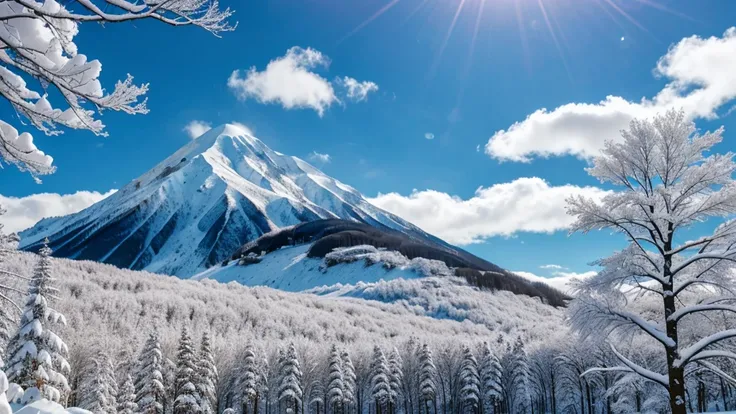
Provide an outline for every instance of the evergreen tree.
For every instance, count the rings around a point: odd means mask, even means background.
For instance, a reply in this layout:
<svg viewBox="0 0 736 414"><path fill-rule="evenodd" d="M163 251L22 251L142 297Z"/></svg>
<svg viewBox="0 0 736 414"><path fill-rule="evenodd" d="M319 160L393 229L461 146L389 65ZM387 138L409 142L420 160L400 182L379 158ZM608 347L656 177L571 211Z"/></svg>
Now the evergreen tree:
<svg viewBox="0 0 736 414"><path fill-rule="evenodd" d="M343 350L341 354L341 366L343 374L344 383L343 396L343 402L345 407L349 407L355 403L356 387L356 383L357 379L354 366L347 350Z"/></svg>
<svg viewBox="0 0 736 414"><path fill-rule="evenodd" d="M302 385L301 386L302 375L294 344L292 342L283 358L281 365L280 376L281 380L278 395L278 401L286 403L287 414L290 410L296 414L298 414L301 406L303 396Z"/></svg>
<svg viewBox="0 0 736 414"><path fill-rule="evenodd" d="M321 410L324 405L324 399L325 391L324 386L318 378L312 385L310 394L309 405L311 406L315 406L315 414L321 414Z"/></svg>
<svg viewBox="0 0 736 414"><path fill-rule="evenodd" d="M344 381L341 364L341 360L336 346L333 343L331 350L329 361L328 375L327 402L333 413L337 413L339 408L343 406L344 393L343 395Z"/></svg>
<svg viewBox="0 0 736 414"><path fill-rule="evenodd" d="M79 407L97 414L114 414L117 412L116 395L118 394L113 365L109 357L103 350L99 350L86 366L84 370L82 382L77 392L79 395Z"/></svg>
<svg viewBox="0 0 736 414"><path fill-rule="evenodd" d="M247 414L247 405L252 404L254 408L253 412L257 414L257 399L259 391L259 368L257 364L254 348L253 348L252 344L248 344L245 348L243 366L239 386L239 393L242 399L243 414Z"/></svg>
<svg viewBox="0 0 736 414"><path fill-rule="evenodd" d="M383 408L387 406L390 401L391 396L390 391L388 362L387 361L385 355L380 347L376 345L374 348L374 352L371 367L371 395L375 403L376 411L377 414L382 414Z"/></svg>
<svg viewBox="0 0 736 414"><path fill-rule="evenodd" d="M420 368L419 373L419 390L425 411L426 413L428 411L427 404L430 400L436 405L437 387L437 369L433 360L432 354L427 344L423 344L419 353L419 364ZM437 411L435 405L434 410L435 414Z"/></svg>
<svg viewBox="0 0 736 414"><path fill-rule="evenodd" d="M175 387L174 414L188 414L199 413L202 411L198 402L199 398L196 388L194 384L197 370L197 357L186 325L182 330L177 355Z"/></svg>
<svg viewBox="0 0 736 414"><path fill-rule="evenodd" d="M69 371L69 364L65 358L68 352L66 343L49 328L57 324L66 324L65 316L48 306L57 299L58 291L51 273L51 252L47 239L39 252L39 259L29 284L27 300L21 318L20 327L8 344L8 358L6 372L9 381L18 384L26 390L25 403L41 396L55 402L63 403L69 390L66 375Z"/></svg>
<svg viewBox="0 0 736 414"><path fill-rule="evenodd" d="M136 398L135 402L138 407L138 413L143 414L163 414L163 401L165 397L165 390L163 382L162 367L163 359L157 332L153 331L150 335L144 346L140 356L135 382L135 394Z"/></svg>
<svg viewBox="0 0 736 414"><path fill-rule="evenodd" d="M130 375L127 375L125 381L119 389L117 396L117 414L134 414L138 412L138 407L136 403L136 398L134 384Z"/></svg>
<svg viewBox="0 0 736 414"><path fill-rule="evenodd" d="M478 370L478 365L477 361L469 347L463 345L463 359L461 363L460 378L460 394L464 408L469 408L473 412L478 412L480 400L480 388L479 390L480 380Z"/></svg>
<svg viewBox="0 0 736 414"><path fill-rule="evenodd" d="M196 387L199 398L199 404L203 414L211 414L215 411L217 402L216 393L216 386L218 379L217 369L214 362L214 358L212 353L209 335L205 332L202 338L201 346L198 363L196 377Z"/></svg>
<svg viewBox="0 0 736 414"><path fill-rule="evenodd" d="M4 225L0 221L0 275L7 276L19 276L3 269L2 264L6 257L17 248L17 244L19 240L17 235L13 233L7 235L3 233L3 229ZM5 306L0 306L0 344L6 344L10 337L12 327L15 323L12 317L8 315ZM7 398L6 393L9 387L8 380L4 372L0 370L0 414L9 414L11 411ZM4 291L14 289L3 287L0 293L0 299L14 307L18 307L12 300L5 295ZM4 367L4 362L2 358L4 351L0 346L0 368ZM0 215L1 217L6 211L0 204Z"/></svg>
<svg viewBox="0 0 736 414"><path fill-rule="evenodd" d="M391 407L390 409L391 413L395 412L402 392L403 382L403 373L402 368L403 362L396 348L394 348L388 360L389 368L389 381L391 396Z"/></svg>
<svg viewBox="0 0 736 414"><path fill-rule="evenodd" d="M528 378L529 374L528 359L523 342L520 337L517 337L512 350L513 362L513 378L512 385L513 405L512 407L515 412L526 412L530 406L530 401L528 385Z"/></svg>
<svg viewBox="0 0 736 414"><path fill-rule="evenodd" d="M480 363L479 361L481 394L484 406L496 407L502 395L501 374L502 369L499 360L492 352L488 343L483 342L483 353Z"/></svg>

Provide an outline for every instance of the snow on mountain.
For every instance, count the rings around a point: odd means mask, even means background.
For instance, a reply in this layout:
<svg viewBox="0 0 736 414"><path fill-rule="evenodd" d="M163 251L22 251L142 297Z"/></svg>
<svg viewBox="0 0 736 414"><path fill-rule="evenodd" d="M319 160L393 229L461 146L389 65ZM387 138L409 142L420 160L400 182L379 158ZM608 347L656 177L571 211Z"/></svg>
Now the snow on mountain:
<svg viewBox="0 0 736 414"><path fill-rule="evenodd" d="M190 276L226 259L243 244L275 229L321 218L341 218L393 229L422 238L433 238L411 224L368 203L358 191L328 176L301 159L276 152L238 126L224 124L205 133L111 196L78 213L62 217L44 219L32 228L21 233L21 249L36 250L44 238L48 237L55 256L98 261L122 267L180 276Z"/></svg>

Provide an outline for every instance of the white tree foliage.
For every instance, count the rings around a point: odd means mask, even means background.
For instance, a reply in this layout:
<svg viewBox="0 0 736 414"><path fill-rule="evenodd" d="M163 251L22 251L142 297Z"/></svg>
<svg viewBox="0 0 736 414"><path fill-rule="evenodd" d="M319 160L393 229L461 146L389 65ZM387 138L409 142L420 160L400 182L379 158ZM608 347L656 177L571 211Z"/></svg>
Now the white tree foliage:
<svg viewBox="0 0 736 414"><path fill-rule="evenodd" d="M185 325L181 334L177 355L175 383L174 410L174 414L188 414L201 413L202 410L199 404L200 398L195 385L198 366L197 356L188 329Z"/></svg>
<svg viewBox="0 0 736 414"><path fill-rule="evenodd" d="M371 378L370 382L371 386L370 390L371 396L375 404L377 413L381 414L382 410L391 402L391 394L389 380L389 371L388 362L382 349L376 345L373 352L373 357L371 365Z"/></svg>
<svg viewBox="0 0 736 414"><path fill-rule="evenodd" d="M328 373L327 401L328 405L333 411L333 413L337 413L342 406L344 397L343 391L345 387L340 355L335 344L333 344L330 351Z"/></svg>
<svg viewBox="0 0 736 414"><path fill-rule="evenodd" d="M216 407L216 388L218 379L218 375L211 347L209 335L206 331L202 337L201 345L195 378L197 394L199 398L198 402L203 414L212 414Z"/></svg>
<svg viewBox="0 0 736 414"><path fill-rule="evenodd" d="M79 398L78 407L91 411L96 414L115 414L117 411L117 405L116 398L118 393L113 364L109 357L103 350L99 350L91 359L85 368L83 373L82 382L77 391Z"/></svg>
<svg viewBox="0 0 736 414"><path fill-rule="evenodd" d="M157 332L153 331L144 345L139 358L135 382L135 392L136 398L135 402L138 407L138 412L142 414L163 414L163 406L162 402L164 398L165 390L163 382L162 368L163 358Z"/></svg>
<svg viewBox="0 0 736 414"><path fill-rule="evenodd" d="M302 381L302 373L294 344L292 343L284 355L281 365L280 374L280 386L278 394L278 400L285 403L289 409L298 414L302 404L303 392L301 381Z"/></svg>
<svg viewBox="0 0 736 414"><path fill-rule="evenodd" d="M38 261L28 287L28 293L19 328L8 344L8 358L6 372L9 381L20 385L24 389L26 398L42 397L54 402L63 402L69 389L66 376L70 370L66 357L68 351L67 346L61 338L50 329L54 326L67 324L64 315L49 306L57 299L59 291L52 276L51 251L45 242L38 255Z"/></svg>
<svg viewBox="0 0 736 414"><path fill-rule="evenodd" d="M344 383L343 396L343 402L345 406L350 406L355 403L356 389L356 374L354 365L347 350L343 350L341 353L341 367L343 374Z"/></svg>
<svg viewBox="0 0 736 414"><path fill-rule="evenodd" d="M117 399L117 414L134 414L138 412L138 407L136 403L136 398L133 380L131 376L127 375L123 384L119 388Z"/></svg>
<svg viewBox="0 0 736 414"><path fill-rule="evenodd" d="M149 112L145 102L138 99L148 91L148 84L134 85L132 75L116 83L113 91L106 91L99 81L102 65L98 60L88 60L87 56L79 52L75 39L84 23L113 23L144 19L155 19L173 26L195 25L215 34L235 29L226 22L233 12L229 9L220 10L218 0L173 0L140 2L125 0L77 0L72 6L52 0L8 0L0 3L0 96L8 101L18 116L46 135L57 135L63 132L57 126L88 130L97 135L106 135L103 123L96 117L104 110L121 111L130 114L143 114ZM0 120L0 159L36 176L53 173L52 158L37 148L29 131L21 133L6 120Z"/></svg>
<svg viewBox="0 0 736 414"><path fill-rule="evenodd" d="M477 361L470 348L464 345L463 348L463 359L461 364L460 379L460 393L462 400L463 406L471 412L479 412L480 402L480 380Z"/></svg>
<svg viewBox="0 0 736 414"><path fill-rule="evenodd" d="M682 112L672 110L649 121L632 120L629 130L622 132L623 142L607 144L588 172L601 181L622 188L605 197L600 204L582 197L570 198L568 209L577 219L571 230L585 232L598 229L608 229L621 233L629 241L626 248L596 263L603 268L597 276L580 282L578 295L571 308L572 327L585 336L603 335L612 338L611 349L620 362L618 370L634 373L667 389L670 395L670 408L675 413L685 413L685 372L692 363L718 374L711 361L724 358L736 359L736 354L720 349L718 345L736 336L736 329L713 330L714 324L706 322L686 336L681 332L689 321L707 321L708 316L736 314L736 298L733 293L733 263L736 258L736 222L730 218L736 211L736 185L732 177L735 167L732 153L704 155L722 139L723 128L700 135ZM615 346L616 339L631 334L646 336L657 347L666 363L663 370L653 370L636 363ZM711 234L694 239L681 233L711 218L727 218Z"/></svg>

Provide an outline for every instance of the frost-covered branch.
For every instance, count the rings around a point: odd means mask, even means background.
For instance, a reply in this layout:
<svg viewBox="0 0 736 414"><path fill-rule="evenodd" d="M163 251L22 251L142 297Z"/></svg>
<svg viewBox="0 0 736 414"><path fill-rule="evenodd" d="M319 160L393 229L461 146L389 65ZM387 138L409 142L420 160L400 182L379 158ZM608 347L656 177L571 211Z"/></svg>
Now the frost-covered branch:
<svg viewBox="0 0 736 414"><path fill-rule="evenodd" d="M233 13L229 8L221 9L217 0L155 0L143 2L124 0L77 0L73 10L55 0L0 0L0 96L10 103L21 123L26 120L36 129L47 135L57 135L63 132L59 127L88 130L97 135L107 136L104 124L96 117L106 109L131 114L144 114L148 112L145 99L141 99L148 90L148 84L135 85L131 75L116 83L112 91L105 91L99 80L102 64L97 60L90 60L78 51L74 39L84 22L122 22L143 19L155 19L174 26L192 25L200 27L218 36L236 27L227 23ZM0 161L15 165L23 171L29 171L34 177L55 172L53 158L37 148L30 132L20 132L11 125L11 119L0 119ZM48 89L53 89L60 103L52 104ZM35 85L28 85L27 80L32 80Z"/></svg>
<svg viewBox="0 0 736 414"><path fill-rule="evenodd" d="M677 367L682 367L693 359L698 357L699 354L706 348L727 339L736 337L736 329L730 329L715 333L703 338L680 352L680 356L674 363Z"/></svg>
<svg viewBox="0 0 736 414"><path fill-rule="evenodd" d="M649 380L657 383L667 388L669 387L668 382L667 376L657 373L640 366L627 358L618 351L613 344L610 344L611 349L614 354L625 366L629 368L634 372L643 377Z"/></svg>

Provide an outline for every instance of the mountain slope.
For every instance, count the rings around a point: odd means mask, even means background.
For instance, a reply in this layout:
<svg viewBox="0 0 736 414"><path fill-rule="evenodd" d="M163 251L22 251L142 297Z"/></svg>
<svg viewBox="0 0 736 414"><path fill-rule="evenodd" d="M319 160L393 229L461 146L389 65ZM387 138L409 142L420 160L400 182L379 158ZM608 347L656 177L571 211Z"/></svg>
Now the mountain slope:
<svg viewBox="0 0 736 414"><path fill-rule="evenodd" d="M35 251L47 236L55 256L103 262L122 267L180 276L190 276L226 259L242 245L276 229L322 218L340 218L398 230L412 237L440 241L407 222L370 204L355 189L328 176L302 160L273 151L262 142L235 125L224 125L209 131L109 197L78 213L63 217L44 219L32 228L21 233L21 249Z"/></svg>

